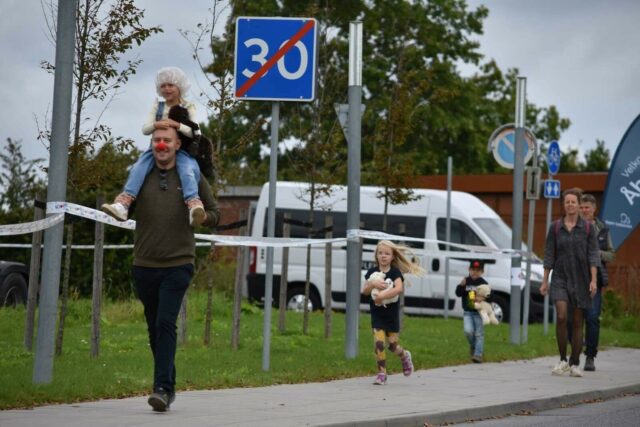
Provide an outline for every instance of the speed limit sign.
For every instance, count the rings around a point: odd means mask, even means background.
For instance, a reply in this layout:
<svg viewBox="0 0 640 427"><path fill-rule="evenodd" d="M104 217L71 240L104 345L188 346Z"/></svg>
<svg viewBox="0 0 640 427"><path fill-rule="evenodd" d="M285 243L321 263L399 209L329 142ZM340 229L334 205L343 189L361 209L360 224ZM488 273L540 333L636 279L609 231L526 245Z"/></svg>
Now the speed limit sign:
<svg viewBox="0 0 640 427"><path fill-rule="evenodd" d="M240 100L297 101L313 101L315 93L317 21L313 18L237 17L236 25L235 62L234 69L235 80L234 91L235 97Z"/></svg>

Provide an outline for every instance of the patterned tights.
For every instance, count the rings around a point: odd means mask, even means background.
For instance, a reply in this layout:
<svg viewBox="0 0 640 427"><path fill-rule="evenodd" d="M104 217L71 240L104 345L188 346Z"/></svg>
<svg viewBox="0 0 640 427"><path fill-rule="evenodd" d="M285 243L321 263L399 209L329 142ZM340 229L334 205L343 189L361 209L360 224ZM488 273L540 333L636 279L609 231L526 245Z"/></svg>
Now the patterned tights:
<svg viewBox="0 0 640 427"><path fill-rule="evenodd" d="M385 339L388 341L388 349L401 358L405 358L405 350L398 344L399 336L398 332L388 332L384 330L373 328L375 354L378 370L378 372L386 374L386 368Z"/></svg>

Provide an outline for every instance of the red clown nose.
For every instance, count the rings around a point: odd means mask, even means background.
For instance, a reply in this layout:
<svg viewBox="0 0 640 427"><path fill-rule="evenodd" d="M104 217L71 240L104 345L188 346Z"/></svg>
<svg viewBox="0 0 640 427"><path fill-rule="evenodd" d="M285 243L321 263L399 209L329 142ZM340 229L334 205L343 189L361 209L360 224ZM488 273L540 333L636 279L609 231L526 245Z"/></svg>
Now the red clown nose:
<svg viewBox="0 0 640 427"><path fill-rule="evenodd" d="M162 141L157 144L156 145L156 150L159 151L163 151L168 149L168 145L164 142Z"/></svg>

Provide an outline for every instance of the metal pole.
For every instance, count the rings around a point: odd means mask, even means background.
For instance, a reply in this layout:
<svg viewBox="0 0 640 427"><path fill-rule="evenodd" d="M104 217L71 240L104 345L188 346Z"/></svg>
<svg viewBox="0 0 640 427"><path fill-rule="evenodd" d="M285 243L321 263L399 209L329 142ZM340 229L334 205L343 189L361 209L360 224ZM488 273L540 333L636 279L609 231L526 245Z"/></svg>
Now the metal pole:
<svg viewBox="0 0 640 427"><path fill-rule="evenodd" d="M549 323L549 294L547 293L544 297L544 302L543 317L544 315L543 324L543 331L544 335L548 335ZM546 227L547 233L550 228L551 223L552 219L552 200L550 197L547 201L546 223ZM552 178L552 174L548 174L548 179Z"/></svg>
<svg viewBox="0 0 640 427"><path fill-rule="evenodd" d="M446 231L445 238L447 242L450 242L451 234L451 202L452 180L452 157L449 155L447 165L447 191L446 214ZM445 271L444 310L444 318L448 320L449 301L450 271L450 259L448 255L445 258ZM447 252L451 249L447 244L446 250Z"/></svg>
<svg viewBox="0 0 640 427"><path fill-rule="evenodd" d="M518 77L516 97L515 126L515 136L513 186L512 231L512 249L515 251L520 251L522 244L522 222L523 200L524 154L524 132L526 104L526 77ZM514 252L511 265L510 334L510 342L514 344L520 344L521 295L520 281L521 265L521 256L519 252Z"/></svg>
<svg viewBox="0 0 640 427"><path fill-rule="evenodd" d="M347 208L347 230L355 230L359 228L360 222L360 186L361 140L361 109L362 87L362 22L353 20L350 24L349 49L349 73L348 102L349 106L348 125L348 185ZM358 347L358 327L360 298L361 276L360 248L359 239L350 238L347 243L347 275L345 356L348 360L357 357Z"/></svg>
<svg viewBox="0 0 640 427"><path fill-rule="evenodd" d="M270 168L269 177L269 202L267 216L267 237L275 237L275 219L277 166L278 144L279 116L279 102L272 102L271 134ZM274 247L267 247L264 310L263 341L263 350L262 367L263 371L269 371L270 361L271 314L272 310L273 276Z"/></svg>
<svg viewBox="0 0 640 427"><path fill-rule="evenodd" d="M526 272L525 277L526 279L524 291L523 325L522 334L522 343L527 343L528 339L528 327L530 303L530 283L531 265L533 253L533 246L534 224L535 217L536 199L533 198L529 200L528 228L527 243L528 250L526 264ZM533 161L532 165L534 169L538 167L538 145L536 140L534 150ZM537 178L533 176L534 185L538 184Z"/></svg>
<svg viewBox="0 0 640 427"><path fill-rule="evenodd" d="M66 189L71 111L71 103L73 80L73 68L75 40L75 17L77 1L58 1L54 87L50 155L48 179L47 202L66 200ZM63 222L45 230L41 289L33 377L33 382L37 384L51 383L52 379L56 317L60 278L61 251L63 240Z"/></svg>

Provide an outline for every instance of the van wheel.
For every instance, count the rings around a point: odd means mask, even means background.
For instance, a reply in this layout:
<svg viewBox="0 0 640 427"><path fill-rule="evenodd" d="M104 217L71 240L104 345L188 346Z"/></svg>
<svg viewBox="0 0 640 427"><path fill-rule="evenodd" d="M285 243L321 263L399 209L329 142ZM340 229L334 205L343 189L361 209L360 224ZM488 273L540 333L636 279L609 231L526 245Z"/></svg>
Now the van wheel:
<svg viewBox="0 0 640 427"><path fill-rule="evenodd" d="M492 300L491 304L496 317L499 322L509 322L509 302L508 298L500 294L495 294L492 296Z"/></svg>
<svg viewBox="0 0 640 427"><path fill-rule="evenodd" d="M304 286L296 286L290 287L287 291L287 310L291 310L297 312L304 312L304 303L305 299L304 290ZM310 291L308 306L308 311L310 312L316 310L320 308L320 303L319 299L315 293L311 288Z"/></svg>
<svg viewBox="0 0 640 427"><path fill-rule="evenodd" d="M27 299L27 283L24 277L18 273L11 273L5 277L4 281L0 285L0 306L15 307L20 304L25 306Z"/></svg>

